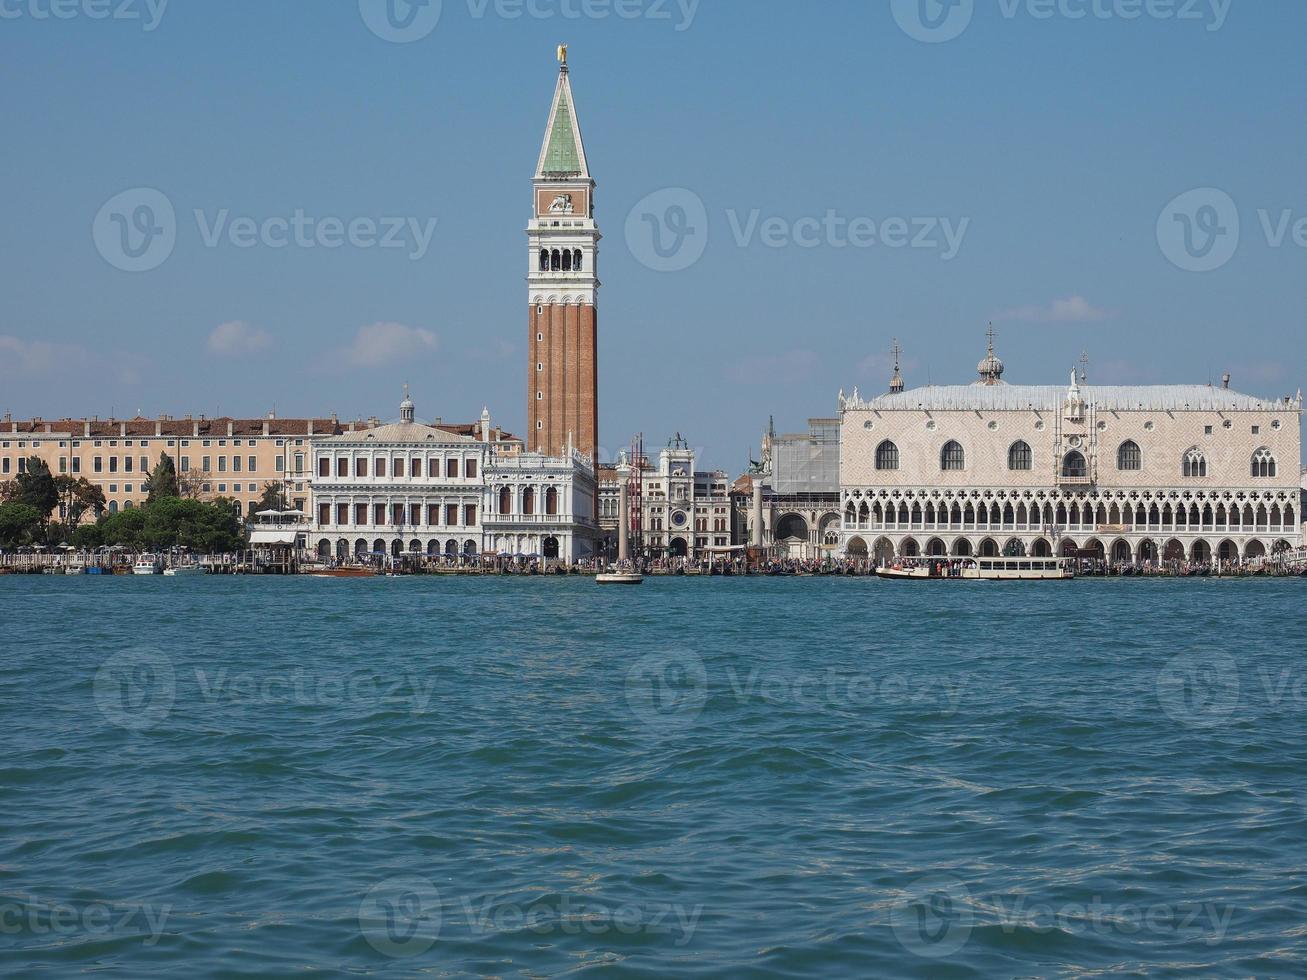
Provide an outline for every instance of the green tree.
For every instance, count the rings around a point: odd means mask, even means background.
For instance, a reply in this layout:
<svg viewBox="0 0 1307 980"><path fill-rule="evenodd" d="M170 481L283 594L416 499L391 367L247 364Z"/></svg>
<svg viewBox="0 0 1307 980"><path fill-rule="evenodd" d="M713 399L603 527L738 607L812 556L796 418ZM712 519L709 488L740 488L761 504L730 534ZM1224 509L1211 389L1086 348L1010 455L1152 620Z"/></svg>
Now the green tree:
<svg viewBox="0 0 1307 980"><path fill-rule="evenodd" d="M59 493L52 475L47 464L38 457L31 457L26 462L26 471L17 475L18 501L34 508L43 515L41 524L48 522L52 513L59 503Z"/></svg>
<svg viewBox="0 0 1307 980"><path fill-rule="evenodd" d="M221 500L211 503L180 498L165 498L147 506L143 511L142 539L147 547L162 550L180 546L199 553L210 554L233 552L243 548L245 537L239 522L236 509L239 505L231 501Z"/></svg>
<svg viewBox="0 0 1307 980"><path fill-rule="evenodd" d="M54 479L63 511L64 520L69 527L76 528L80 525L83 517L90 511L97 521L102 517L106 506L105 496L102 489L85 478L62 475Z"/></svg>
<svg viewBox="0 0 1307 980"><path fill-rule="evenodd" d="M99 524L105 545L120 545L133 551L147 550L146 540L144 532L146 520L146 513L144 509L136 508L127 508L115 513L108 514Z"/></svg>
<svg viewBox="0 0 1307 980"><path fill-rule="evenodd" d="M48 519L48 513L44 518L41 512L28 504L17 502L0 504L0 547L13 548L29 543L41 531L44 520Z"/></svg>
<svg viewBox="0 0 1307 980"><path fill-rule="evenodd" d="M104 528L102 522L93 524L84 524L76 527L73 531L69 542L79 549L88 551L97 549L105 544Z"/></svg>
<svg viewBox="0 0 1307 980"><path fill-rule="evenodd" d="M260 511L272 510L277 511L284 511L289 509L289 502L284 492L285 486L281 481L269 481L264 485L260 499L256 502L252 502L250 506L250 517Z"/></svg>
<svg viewBox="0 0 1307 980"><path fill-rule="evenodd" d="M164 453L151 473L146 485L148 493L147 503L153 503L159 500L179 497L180 493L178 478L174 462L168 454Z"/></svg>

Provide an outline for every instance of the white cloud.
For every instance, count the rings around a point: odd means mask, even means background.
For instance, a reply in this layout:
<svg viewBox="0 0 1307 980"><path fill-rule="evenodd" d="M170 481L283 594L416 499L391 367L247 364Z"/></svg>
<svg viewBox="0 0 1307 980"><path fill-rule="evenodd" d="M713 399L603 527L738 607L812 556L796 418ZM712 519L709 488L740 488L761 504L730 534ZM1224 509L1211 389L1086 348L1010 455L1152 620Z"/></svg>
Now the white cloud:
<svg viewBox="0 0 1307 980"><path fill-rule="evenodd" d="M1019 321L1037 323L1077 323L1098 322L1112 318L1117 314L1113 311L1095 307L1084 296L1077 295L1063 299L1054 300L1048 307L1026 306L1004 311L993 316L996 321Z"/></svg>
<svg viewBox="0 0 1307 980"><path fill-rule="evenodd" d="M380 322L360 328L352 342L337 350L332 359L338 367L378 367L433 353L438 349L438 339L432 331L396 323Z"/></svg>
<svg viewBox="0 0 1307 980"><path fill-rule="evenodd" d="M73 385L102 383L106 378L126 386L138 386L148 363L144 357L125 351L97 352L77 344L58 344L45 341L30 341L11 335L0 334L0 377L15 383L39 378L56 377Z"/></svg>
<svg viewBox="0 0 1307 980"><path fill-rule="evenodd" d="M220 356L237 357L258 353L269 348L272 343L272 337L266 332L243 321L233 321L218 325L209 335L207 345L209 352Z"/></svg>

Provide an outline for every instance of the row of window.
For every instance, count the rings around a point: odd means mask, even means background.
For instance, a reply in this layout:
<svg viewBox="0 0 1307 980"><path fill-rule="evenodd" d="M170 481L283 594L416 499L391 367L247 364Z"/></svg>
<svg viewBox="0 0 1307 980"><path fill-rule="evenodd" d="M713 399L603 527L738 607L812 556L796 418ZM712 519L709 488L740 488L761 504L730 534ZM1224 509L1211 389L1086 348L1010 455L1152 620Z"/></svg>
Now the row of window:
<svg viewBox="0 0 1307 980"><path fill-rule="evenodd" d="M552 516L559 514L558 505L559 500L557 488L551 487L542 494L543 500L544 514ZM537 508L537 491L532 488L526 488L522 493L522 506L521 513L528 516L535 515ZM499 515L510 515L514 513L513 506L513 491L509 488L502 488L499 494L498 511Z"/></svg>
<svg viewBox="0 0 1307 980"><path fill-rule="evenodd" d="M583 272L583 255L581 249L553 249L555 250L541 249L539 255L539 271L544 272L554 271L573 272Z"/></svg>
<svg viewBox="0 0 1307 980"><path fill-rule="evenodd" d="M406 472L413 478L421 478L425 467L427 477L431 479L441 478L442 467L440 458L433 457L424 462L423 457L414 457L406 463L406 457L395 457L388 462L389 457L377 457L369 463L369 457L360 457L353 460L353 477L367 478L371 467L373 477L386 478L388 468L393 478L405 478ZM459 477L461 468L464 477L474 479L478 473L477 459L461 460L451 457L446 459L443 468L445 478L454 479ZM347 457L337 457L335 464L335 475L339 478L348 478L351 474L351 460ZM318 477L329 478L332 474L332 461L330 457L318 457Z"/></svg>
<svg viewBox="0 0 1307 980"><path fill-rule="evenodd" d="M1142 470L1143 456L1140 446L1131 439L1117 447L1117 470L1124 472ZM1262 448L1252 455L1250 471L1253 478L1275 478L1278 472L1277 461L1268 448ZM950 440L942 449L940 455L940 467L942 471L964 471L966 466L966 453L960 443ZM1011 445L1008 456L1008 468L1012 471L1031 471L1033 467L1033 452L1031 446L1022 439ZM894 442L885 439L877 448L875 455L875 468L881 471L894 471L900 469L900 450ZM1208 469L1205 454L1195 446L1185 453L1182 460L1182 474L1188 478L1202 478L1207 476ZM1072 451L1062 459L1062 476L1072 478L1085 478L1088 474L1088 461L1082 452Z"/></svg>
<svg viewBox="0 0 1307 980"><path fill-rule="evenodd" d="M850 528L880 527L887 525L920 528L987 525L993 527L1058 526L1160 526L1170 528L1295 526L1297 513L1292 505L1245 504L1185 505L1103 504L1057 503L1005 505L941 504L912 502L911 508L905 501L869 504L865 501L857 506L851 501L845 507L845 524Z"/></svg>
<svg viewBox="0 0 1307 980"><path fill-rule="evenodd" d="M320 503L318 510L319 525L324 526L383 526L438 527L476 526L478 509L476 504L431 504L424 507L420 504L338 504Z"/></svg>

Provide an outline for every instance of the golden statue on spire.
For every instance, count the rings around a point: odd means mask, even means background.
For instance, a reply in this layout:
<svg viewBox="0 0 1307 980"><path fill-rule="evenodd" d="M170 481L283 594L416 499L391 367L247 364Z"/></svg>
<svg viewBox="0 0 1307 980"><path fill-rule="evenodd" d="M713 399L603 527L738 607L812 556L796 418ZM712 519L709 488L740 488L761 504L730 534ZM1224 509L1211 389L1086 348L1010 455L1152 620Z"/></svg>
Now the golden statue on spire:
<svg viewBox="0 0 1307 980"><path fill-rule="evenodd" d="M557 51L557 57L560 64L567 67L568 61L568 51L569 45L565 43L559 45Z"/></svg>

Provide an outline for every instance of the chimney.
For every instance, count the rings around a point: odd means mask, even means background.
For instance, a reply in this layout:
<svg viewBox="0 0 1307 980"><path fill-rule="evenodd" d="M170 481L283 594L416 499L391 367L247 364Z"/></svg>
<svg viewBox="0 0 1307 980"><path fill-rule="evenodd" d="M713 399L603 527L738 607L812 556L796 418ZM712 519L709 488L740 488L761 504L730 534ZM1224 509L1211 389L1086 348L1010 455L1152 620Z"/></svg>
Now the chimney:
<svg viewBox="0 0 1307 980"><path fill-rule="evenodd" d="M52 433L53 429L51 423L46 422L44 425L44 431L47 433Z"/></svg>
<svg viewBox="0 0 1307 980"><path fill-rule="evenodd" d="M262 424L262 433L264 437L270 436L270 420L265 419Z"/></svg>
<svg viewBox="0 0 1307 980"><path fill-rule="evenodd" d="M234 422L230 419L227 424L227 433L228 437L234 436Z"/></svg>
<svg viewBox="0 0 1307 980"><path fill-rule="evenodd" d="M200 422L197 420L193 420L192 426L193 430L193 437L199 437L200 433Z"/></svg>
<svg viewBox="0 0 1307 980"><path fill-rule="evenodd" d="M88 420L84 420L83 424L84 430L84 438L90 438L91 434L91 422Z"/></svg>
<svg viewBox="0 0 1307 980"><path fill-rule="evenodd" d="M120 434L124 438L127 434L127 423L124 421L119 423Z"/></svg>
<svg viewBox="0 0 1307 980"><path fill-rule="evenodd" d="M1231 379L1231 374L1227 372L1223 376L1223 390L1229 390L1232 378Z"/></svg>
<svg viewBox="0 0 1307 980"><path fill-rule="evenodd" d="M155 427L155 436L158 437L162 435L162 428L163 416L158 420L156 420Z"/></svg>
<svg viewBox="0 0 1307 980"><path fill-rule="evenodd" d="M312 437L314 434L314 422L311 418L307 422L307 430L306 432L307 436Z"/></svg>

